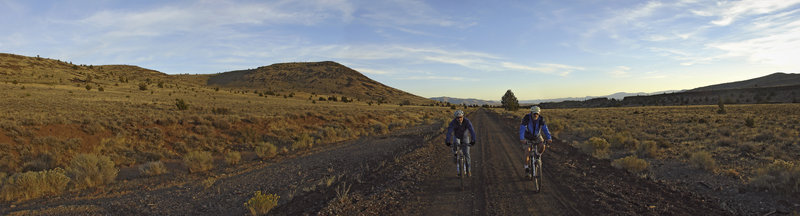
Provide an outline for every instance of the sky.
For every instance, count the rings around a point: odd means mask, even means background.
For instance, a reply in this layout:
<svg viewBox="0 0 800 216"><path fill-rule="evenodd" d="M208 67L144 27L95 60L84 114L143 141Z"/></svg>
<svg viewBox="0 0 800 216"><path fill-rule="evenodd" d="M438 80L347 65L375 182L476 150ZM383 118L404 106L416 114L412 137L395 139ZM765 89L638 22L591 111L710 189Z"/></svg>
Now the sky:
<svg viewBox="0 0 800 216"><path fill-rule="evenodd" d="M509 88L521 100L610 95L617 92L648 92L689 89L709 85L755 78L777 72L800 73L800 0L748 0L736 1L688 0L666 1L616 0L537 1L533 0L430 0L307 0L227 1L223 0L173 1L140 0L134 1L93 0L87 1L0 0L0 52L57 59L85 65L127 64L140 66L170 74L208 74L261 67L275 63L294 62L335 61L354 69L379 82L424 97L447 97L499 100Z"/></svg>

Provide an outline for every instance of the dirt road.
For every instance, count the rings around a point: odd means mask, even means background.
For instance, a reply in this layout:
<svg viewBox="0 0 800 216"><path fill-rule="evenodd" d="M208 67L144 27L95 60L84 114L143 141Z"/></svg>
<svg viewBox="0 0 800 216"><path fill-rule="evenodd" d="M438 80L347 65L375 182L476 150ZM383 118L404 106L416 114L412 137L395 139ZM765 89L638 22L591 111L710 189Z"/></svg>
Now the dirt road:
<svg viewBox="0 0 800 216"><path fill-rule="evenodd" d="M474 125L478 135L477 144L471 150L473 165L473 177L466 181L467 188L461 189L451 155L442 142L433 142L441 147L437 154L441 155L435 163L435 174L420 184L421 190L402 208L403 214L424 215L539 215L662 214L691 215L701 213L705 215L726 214L712 202L691 193L643 179L611 167L608 160L599 160L580 153L572 147L560 142L556 141L543 157L543 164L545 173L543 181L544 187L541 193L534 192L532 183L524 177L521 147L518 138L518 121L513 119L502 119L497 115L484 110L479 110L468 117Z"/></svg>
<svg viewBox="0 0 800 216"><path fill-rule="evenodd" d="M611 167L609 161L590 157L557 140L542 158L545 172L542 193L533 193L532 185L523 175L521 152L516 132L518 119L505 119L489 111L481 109L467 116L475 126L478 137L476 146L472 148L473 176L465 181L465 188L461 189L449 148L445 146L440 123L398 130L386 135L372 136L316 148L301 155L264 162L250 161L237 167L217 168L209 173L193 174L174 170L167 175L155 177L143 177L117 182L104 188L71 193L2 206L0 215L244 215L248 213L243 204L256 190L280 195L278 206L271 211L270 215L643 215L723 215L728 213L720 210L718 202L672 186L659 183Z"/></svg>

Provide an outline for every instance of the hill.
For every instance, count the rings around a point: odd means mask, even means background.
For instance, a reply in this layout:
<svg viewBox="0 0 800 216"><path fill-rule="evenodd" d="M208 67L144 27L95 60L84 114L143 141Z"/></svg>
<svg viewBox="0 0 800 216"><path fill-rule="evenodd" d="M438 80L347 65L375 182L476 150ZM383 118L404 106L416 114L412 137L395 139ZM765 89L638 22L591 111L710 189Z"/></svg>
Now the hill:
<svg viewBox="0 0 800 216"><path fill-rule="evenodd" d="M133 85L176 85L192 87L218 87L267 91L283 94L297 93L304 92L310 95L343 97L368 102L399 104L434 104L435 101L424 98L387 86L371 79L356 71L338 63L329 61L305 63L280 63L248 70L241 70L209 75L171 75L153 70L130 65L78 65L59 60L38 57L30 57L12 54L0 53L0 73L8 81L16 81L22 83L34 83L56 85L87 85L97 88L112 85L117 85L121 82Z"/></svg>
<svg viewBox="0 0 800 216"><path fill-rule="evenodd" d="M447 97L443 96L444 97L438 97L428 98L437 101L449 103L454 104L458 104L477 105L498 105L501 103L498 101L492 101L484 100L469 98L468 99L456 98Z"/></svg>
<svg viewBox="0 0 800 216"><path fill-rule="evenodd" d="M736 89L753 88L775 87L786 86L800 85L800 74L790 74L778 72L765 76L747 80L719 84L701 87L689 90L695 92L703 91Z"/></svg>
<svg viewBox="0 0 800 216"><path fill-rule="evenodd" d="M431 104L436 102L385 85L369 78L359 72L338 63L330 61L322 62L298 63L280 63L248 70L231 71L208 76L207 85L214 86L236 88L261 89L273 92L303 92L326 95L339 95L364 101L370 101L396 104L400 103L411 104Z"/></svg>

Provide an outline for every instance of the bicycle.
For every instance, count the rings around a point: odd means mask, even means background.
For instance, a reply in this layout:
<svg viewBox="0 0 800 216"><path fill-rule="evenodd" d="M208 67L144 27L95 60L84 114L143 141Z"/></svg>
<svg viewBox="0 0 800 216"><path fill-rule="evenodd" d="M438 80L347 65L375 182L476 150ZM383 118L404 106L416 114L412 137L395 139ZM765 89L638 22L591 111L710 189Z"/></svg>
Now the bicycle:
<svg viewBox="0 0 800 216"><path fill-rule="evenodd" d="M530 169L528 169L526 174L530 177L529 178L533 183L536 194L537 193L541 192L542 186L542 179L543 173L541 157L542 152L539 152L538 148L536 148L536 144L540 144L545 145L541 142L534 142L527 140L529 150L530 154L527 160L529 164Z"/></svg>
<svg viewBox="0 0 800 216"><path fill-rule="evenodd" d="M460 180L460 184L462 191L464 187L464 178L467 174L465 157L462 151L461 146L460 144L455 144L453 145L457 145L456 148L457 160L456 164L459 171L458 176Z"/></svg>

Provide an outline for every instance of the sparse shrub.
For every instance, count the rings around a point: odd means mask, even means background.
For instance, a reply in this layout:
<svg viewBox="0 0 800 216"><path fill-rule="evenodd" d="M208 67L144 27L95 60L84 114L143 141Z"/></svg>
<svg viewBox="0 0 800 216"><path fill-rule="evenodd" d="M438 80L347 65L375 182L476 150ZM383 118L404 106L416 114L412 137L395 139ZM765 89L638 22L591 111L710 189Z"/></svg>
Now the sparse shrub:
<svg viewBox="0 0 800 216"><path fill-rule="evenodd" d="M638 145L636 152L636 154L640 157L647 157L654 158L657 154L657 150L658 146L656 142L648 140L649 141L645 141Z"/></svg>
<svg viewBox="0 0 800 216"><path fill-rule="evenodd" d="M745 119L745 124L747 127L754 128L755 126L755 122L753 118L749 117Z"/></svg>
<svg viewBox="0 0 800 216"><path fill-rule="evenodd" d="M223 130L232 128L231 127L231 125L227 120L221 119L217 119L212 122L212 124L213 126L219 129L223 129Z"/></svg>
<svg viewBox="0 0 800 216"><path fill-rule="evenodd" d="M307 149L312 147L313 145L314 140L308 134L304 134L297 138L299 139L293 143L292 146L292 150L296 151L299 150Z"/></svg>
<svg viewBox="0 0 800 216"><path fill-rule="evenodd" d="M191 173L208 171L213 168L213 158L210 152L204 151L193 151L186 154L183 159L184 164L186 165Z"/></svg>
<svg viewBox="0 0 800 216"><path fill-rule="evenodd" d="M201 183L206 190L215 184L217 180L217 178L213 177L209 177L207 178L201 182Z"/></svg>
<svg viewBox="0 0 800 216"><path fill-rule="evenodd" d="M277 155L277 147L273 144L269 142L261 142L256 146L255 150L257 155L262 159L269 159Z"/></svg>
<svg viewBox="0 0 800 216"><path fill-rule="evenodd" d="M734 138L727 137L723 137L716 141L717 146L724 147L728 147L733 146L736 144L736 140L732 139Z"/></svg>
<svg viewBox="0 0 800 216"><path fill-rule="evenodd" d="M722 173L728 176L736 178L740 177L740 173L736 170L732 168L729 169L725 169Z"/></svg>
<svg viewBox="0 0 800 216"><path fill-rule="evenodd" d="M381 122L375 121L373 121L372 126L372 132L376 134L383 134L388 133L388 126L385 124Z"/></svg>
<svg viewBox="0 0 800 216"><path fill-rule="evenodd" d="M580 146L582 151L585 153L593 155L593 156L601 158L607 156L610 145L605 139L597 137L592 137L587 141L585 142Z"/></svg>
<svg viewBox="0 0 800 216"><path fill-rule="evenodd" d="M108 156L100 156L92 154L80 154L71 160L70 164L66 169L66 173L72 180L75 187L79 189L100 186L114 181L119 171L115 166L114 162Z"/></svg>
<svg viewBox="0 0 800 216"><path fill-rule="evenodd" d="M159 161L152 161L146 163L139 166L139 170L141 174L148 176L154 176L163 174L167 172L167 169L163 162Z"/></svg>
<svg viewBox="0 0 800 216"><path fill-rule="evenodd" d="M63 192L70 181L70 178L66 175L64 170L60 168L42 171L18 173L12 175L7 178L3 172L3 176L0 176L0 198L5 201L22 201L42 197L48 195L56 195Z"/></svg>
<svg viewBox="0 0 800 216"><path fill-rule="evenodd" d="M241 155L240 152L236 151L228 151L225 155L224 161L225 159L226 164L231 165L235 165L239 163L241 159Z"/></svg>
<svg viewBox="0 0 800 216"><path fill-rule="evenodd" d="M250 211L252 215L266 215L270 210L276 206L280 197L274 194L262 194L261 191L256 191L251 199L244 203L244 206Z"/></svg>
<svg viewBox="0 0 800 216"><path fill-rule="evenodd" d="M796 165L791 162L778 159L766 167L757 169L755 177L750 181L754 186L768 189L772 191L781 191L789 193L793 193L800 192L800 166Z"/></svg>
<svg viewBox="0 0 800 216"><path fill-rule="evenodd" d="M625 131L627 132L616 133L609 139L609 143L611 148L618 149L631 150L635 149L638 142L638 140L634 139L631 134L632 133Z"/></svg>
<svg viewBox="0 0 800 216"><path fill-rule="evenodd" d="M696 168L700 168L709 171L713 171L716 167L716 163L715 161L709 152L704 151L700 151L691 154L689 160L689 164L694 167Z"/></svg>
<svg viewBox="0 0 800 216"><path fill-rule="evenodd" d="M176 106L178 109L179 110L187 110L189 106L183 99L176 99Z"/></svg>
<svg viewBox="0 0 800 216"><path fill-rule="evenodd" d="M226 115L231 113L230 110L231 109L225 108L212 108L212 113L222 115Z"/></svg>
<svg viewBox="0 0 800 216"><path fill-rule="evenodd" d="M144 91L148 89L147 86L147 84L145 83L140 83L139 86L139 90Z"/></svg>
<svg viewBox="0 0 800 216"><path fill-rule="evenodd" d="M637 158L637 157L633 155L629 156L612 161L611 165L616 168L620 169L624 169L632 173L638 173L643 171L647 169L648 165L648 164L645 160Z"/></svg>
<svg viewBox="0 0 800 216"><path fill-rule="evenodd" d="M85 87L87 91L90 91L92 88L88 83Z"/></svg>
<svg viewBox="0 0 800 216"><path fill-rule="evenodd" d="M210 127L205 125L198 125L196 126L195 126L191 129L196 133L202 135L208 135L212 133L213 131L214 130Z"/></svg>

